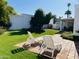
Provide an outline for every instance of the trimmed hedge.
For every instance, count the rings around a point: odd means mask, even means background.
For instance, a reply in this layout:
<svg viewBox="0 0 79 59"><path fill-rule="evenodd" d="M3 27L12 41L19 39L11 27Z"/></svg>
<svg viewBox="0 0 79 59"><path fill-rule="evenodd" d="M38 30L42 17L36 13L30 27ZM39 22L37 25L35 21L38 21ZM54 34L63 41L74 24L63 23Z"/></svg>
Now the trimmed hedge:
<svg viewBox="0 0 79 59"><path fill-rule="evenodd" d="M74 36L72 32L65 32L63 33L62 33L61 37L64 37L62 38L70 40L75 41L79 41L79 36Z"/></svg>

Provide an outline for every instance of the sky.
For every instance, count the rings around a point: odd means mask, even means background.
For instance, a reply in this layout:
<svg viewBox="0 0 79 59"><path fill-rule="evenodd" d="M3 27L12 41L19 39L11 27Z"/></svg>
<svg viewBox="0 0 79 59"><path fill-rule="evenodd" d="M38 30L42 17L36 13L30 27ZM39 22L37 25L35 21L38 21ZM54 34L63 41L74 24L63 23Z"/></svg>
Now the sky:
<svg viewBox="0 0 79 59"><path fill-rule="evenodd" d="M79 0L7 0L9 5L13 7L15 9L17 13L22 14L27 14L34 15L35 11L40 8L43 9L43 10L45 14L49 12L52 12L53 15L57 15L58 18L59 16L63 17L61 16L66 17L66 15L64 14L67 9L67 4L70 3L71 3L70 11L71 10L72 11L72 15L70 16L74 17L74 11L75 7L74 9L75 4L78 4L79 2Z"/></svg>

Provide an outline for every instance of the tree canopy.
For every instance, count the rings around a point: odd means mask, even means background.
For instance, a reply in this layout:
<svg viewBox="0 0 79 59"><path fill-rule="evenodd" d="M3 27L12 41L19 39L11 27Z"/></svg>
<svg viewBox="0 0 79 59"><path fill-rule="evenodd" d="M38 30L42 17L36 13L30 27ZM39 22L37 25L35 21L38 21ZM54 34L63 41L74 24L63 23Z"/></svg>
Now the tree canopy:
<svg viewBox="0 0 79 59"><path fill-rule="evenodd" d="M16 13L13 7L9 6L6 0L0 0L0 26L7 26L9 23L9 17L14 14L16 14Z"/></svg>
<svg viewBox="0 0 79 59"><path fill-rule="evenodd" d="M44 21L45 19L44 24L48 24L51 19L52 17L53 19L52 13L50 12L47 14L46 15Z"/></svg>
<svg viewBox="0 0 79 59"><path fill-rule="evenodd" d="M30 25L31 23L31 28L35 30L37 30L39 27L40 29L43 24L44 20L44 13L42 9L38 9L38 11L37 9L34 15L31 20Z"/></svg>
<svg viewBox="0 0 79 59"><path fill-rule="evenodd" d="M45 15L43 10L41 9L37 9L35 12L35 13L31 20L30 25L31 23L31 28L37 31L38 30L39 32L44 24L48 24L50 20L52 17L52 13L50 11L49 13Z"/></svg>
<svg viewBox="0 0 79 59"><path fill-rule="evenodd" d="M71 13L71 12L72 11L68 10L64 13L68 15L66 16L69 17L67 16L72 14Z"/></svg>

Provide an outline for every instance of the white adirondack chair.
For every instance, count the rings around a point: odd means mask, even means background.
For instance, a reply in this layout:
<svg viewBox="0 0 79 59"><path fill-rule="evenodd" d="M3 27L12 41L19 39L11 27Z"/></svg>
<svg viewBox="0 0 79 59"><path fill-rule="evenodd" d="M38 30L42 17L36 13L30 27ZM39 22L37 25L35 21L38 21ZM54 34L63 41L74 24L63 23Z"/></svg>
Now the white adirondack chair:
<svg viewBox="0 0 79 59"><path fill-rule="evenodd" d="M43 44L41 46L39 54L43 55L50 58L53 58L54 53L55 49L53 40L51 36L44 36L43 39ZM51 53L50 57L48 54L50 53L44 53L46 52L50 52Z"/></svg>

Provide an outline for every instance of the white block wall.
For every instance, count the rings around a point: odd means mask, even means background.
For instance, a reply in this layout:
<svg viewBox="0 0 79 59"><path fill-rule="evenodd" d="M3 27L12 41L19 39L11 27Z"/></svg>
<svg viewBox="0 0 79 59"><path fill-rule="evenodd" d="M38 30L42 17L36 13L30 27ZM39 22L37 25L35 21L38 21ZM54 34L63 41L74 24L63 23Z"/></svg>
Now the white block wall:
<svg viewBox="0 0 79 59"><path fill-rule="evenodd" d="M75 32L78 30L79 30L79 5L75 5L75 15L74 26L74 34L79 36L79 33Z"/></svg>
<svg viewBox="0 0 79 59"><path fill-rule="evenodd" d="M10 28L10 30L14 30L19 29L28 28L26 29L30 28L30 21L32 16L31 15L23 14L21 15L15 15L11 17L10 16L10 21L12 25Z"/></svg>

